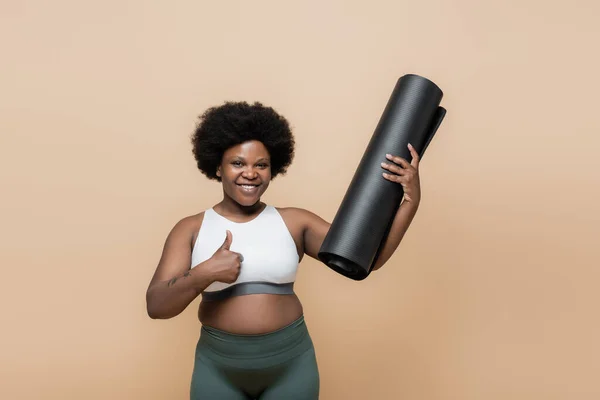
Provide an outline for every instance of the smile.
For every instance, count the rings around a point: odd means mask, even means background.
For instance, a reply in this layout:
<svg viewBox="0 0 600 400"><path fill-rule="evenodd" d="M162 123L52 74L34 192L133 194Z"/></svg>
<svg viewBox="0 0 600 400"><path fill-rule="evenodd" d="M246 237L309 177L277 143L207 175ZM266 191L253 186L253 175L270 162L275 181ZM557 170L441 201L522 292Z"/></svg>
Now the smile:
<svg viewBox="0 0 600 400"><path fill-rule="evenodd" d="M237 184L242 190L242 191L250 193L257 191L260 185L239 184L238 184Z"/></svg>

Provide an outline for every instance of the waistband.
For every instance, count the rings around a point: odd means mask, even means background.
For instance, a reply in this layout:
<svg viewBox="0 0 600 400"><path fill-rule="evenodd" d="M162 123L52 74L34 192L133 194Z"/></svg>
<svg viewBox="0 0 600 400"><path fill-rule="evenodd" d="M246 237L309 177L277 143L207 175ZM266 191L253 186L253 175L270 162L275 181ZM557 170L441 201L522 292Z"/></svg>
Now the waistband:
<svg viewBox="0 0 600 400"><path fill-rule="evenodd" d="M222 290L212 292L208 291L204 291L202 294L202 301L213 301L222 300L230 297L253 294L279 294L283 295L288 294L294 294L293 285L294 287L294 282L280 284L267 282L244 282L230 286Z"/></svg>
<svg viewBox="0 0 600 400"><path fill-rule="evenodd" d="M247 368L262 368L279 364L287 361L309 350L313 345L303 315L290 324L275 331L262 334L234 334L208 326L202 326L200 336L196 350L196 356L203 355L216 362L232 366Z"/></svg>

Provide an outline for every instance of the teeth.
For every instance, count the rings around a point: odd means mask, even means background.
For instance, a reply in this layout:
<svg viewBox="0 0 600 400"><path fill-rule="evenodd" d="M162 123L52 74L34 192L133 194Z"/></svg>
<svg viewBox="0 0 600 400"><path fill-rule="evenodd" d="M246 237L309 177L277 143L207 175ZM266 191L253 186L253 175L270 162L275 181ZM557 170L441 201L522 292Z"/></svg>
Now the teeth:
<svg viewBox="0 0 600 400"><path fill-rule="evenodd" d="M256 187L257 186L251 185L240 185L245 189L252 189Z"/></svg>

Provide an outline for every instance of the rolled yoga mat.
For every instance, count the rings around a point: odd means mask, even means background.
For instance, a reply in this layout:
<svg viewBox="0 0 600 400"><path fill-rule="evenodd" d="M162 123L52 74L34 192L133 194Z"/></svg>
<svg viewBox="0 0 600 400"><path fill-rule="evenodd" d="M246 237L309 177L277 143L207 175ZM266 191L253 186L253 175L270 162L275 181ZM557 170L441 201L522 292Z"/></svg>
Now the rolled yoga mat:
<svg viewBox="0 0 600 400"><path fill-rule="evenodd" d="M390 162L385 158L388 153L404 158L410 162L412 158L407 146L410 142L421 158L445 116L446 110L439 105L444 94L435 83L423 77L412 74L407 74L398 79L389 100L331 225L318 254L319 259L333 270L349 278L356 280L363 280L369 275L385 240L404 194L401 184L388 181L381 175L385 172L381 166L381 162Z"/></svg>

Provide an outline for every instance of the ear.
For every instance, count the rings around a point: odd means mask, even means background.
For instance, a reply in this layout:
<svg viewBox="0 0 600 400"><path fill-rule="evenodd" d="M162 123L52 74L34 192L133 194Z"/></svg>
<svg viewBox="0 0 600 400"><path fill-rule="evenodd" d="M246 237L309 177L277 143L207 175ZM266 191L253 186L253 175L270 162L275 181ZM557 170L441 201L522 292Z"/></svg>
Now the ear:
<svg viewBox="0 0 600 400"><path fill-rule="evenodd" d="M221 178L221 169L220 165L217 169L216 174L217 177Z"/></svg>

